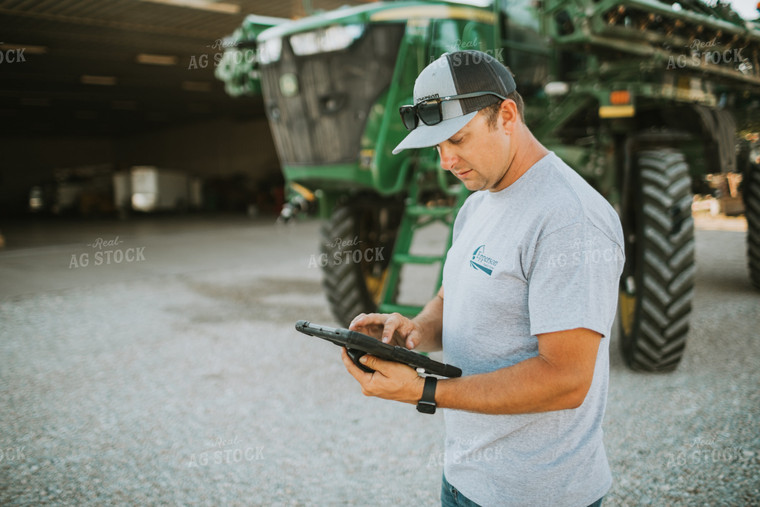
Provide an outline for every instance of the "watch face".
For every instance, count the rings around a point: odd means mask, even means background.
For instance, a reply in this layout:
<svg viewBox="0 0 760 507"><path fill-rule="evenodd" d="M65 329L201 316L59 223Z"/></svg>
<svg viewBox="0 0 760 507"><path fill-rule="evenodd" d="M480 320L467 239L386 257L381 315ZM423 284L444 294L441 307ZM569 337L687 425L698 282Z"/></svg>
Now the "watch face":
<svg viewBox="0 0 760 507"><path fill-rule="evenodd" d="M428 402L420 401L417 405L417 410L422 413L430 414L434 414L436 410L436 405L437 404Z"/></svg>

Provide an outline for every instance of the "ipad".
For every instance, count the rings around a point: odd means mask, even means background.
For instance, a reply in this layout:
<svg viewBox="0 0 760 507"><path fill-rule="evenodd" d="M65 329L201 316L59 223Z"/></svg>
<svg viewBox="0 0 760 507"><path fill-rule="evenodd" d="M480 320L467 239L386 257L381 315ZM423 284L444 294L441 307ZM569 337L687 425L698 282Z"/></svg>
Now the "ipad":
<svg viewBox="0 0 760 507"><path fill-rule="evenodd" d="M345 347L353 362L361 369L370 373L374 371L359 362L359 358L365 354L370 354L379 358L406 364L416 369L422 369L426 373L446 377L460 377L462 373L461 369L454 366L445 364L434 360L425 355L397 346L386 344L375 338L361 333L343 328L335 328L316 324L300 319L295 326L297 330L305 334L318 337L332 342L337 345Z"/></svg>

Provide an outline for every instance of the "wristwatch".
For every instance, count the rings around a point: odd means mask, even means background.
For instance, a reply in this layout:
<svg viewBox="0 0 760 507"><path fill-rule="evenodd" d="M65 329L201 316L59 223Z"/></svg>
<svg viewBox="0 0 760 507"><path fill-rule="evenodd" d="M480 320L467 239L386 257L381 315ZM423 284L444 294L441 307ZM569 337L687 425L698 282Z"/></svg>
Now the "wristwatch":
<svg viewBox="0 0 760 507"><path fill-rule="evenodd" d="M435 393L438 378L431 376L427 376L425 380L422 397L418 402L417 407L416 407L419 412L429 414L434 414L436 410Z"/></svg>

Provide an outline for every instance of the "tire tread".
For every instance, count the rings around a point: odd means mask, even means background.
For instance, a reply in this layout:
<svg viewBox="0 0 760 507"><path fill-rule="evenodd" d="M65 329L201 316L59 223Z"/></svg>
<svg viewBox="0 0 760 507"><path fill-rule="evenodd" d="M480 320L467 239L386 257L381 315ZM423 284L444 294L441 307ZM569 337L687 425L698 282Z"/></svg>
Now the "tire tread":
<svg viewBox="0 0 760 507"><path fill-rule="evenodd" d="M637 279L640 280L637 294L638 308L632 332L621 339L624 358L633 370L660 372L674 370L680 361L685 347L696 269L694 264L695 248L691 202L689 169L683 154L673 149L653 149L640 152L638 158L640 173L640 236L638 241L643 242L637 250Z"/></svg>

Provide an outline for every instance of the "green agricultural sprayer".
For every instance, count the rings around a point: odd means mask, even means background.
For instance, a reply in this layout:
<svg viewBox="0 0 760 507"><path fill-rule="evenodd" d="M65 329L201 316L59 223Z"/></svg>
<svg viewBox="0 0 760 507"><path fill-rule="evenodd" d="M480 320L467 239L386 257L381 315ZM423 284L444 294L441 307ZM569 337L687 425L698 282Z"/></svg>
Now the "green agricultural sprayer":
<svg viewBox="0 0 760 507"><path fill-rule="evenodd" d="M410 264L441 264L446 250L435 256L410 254L411 239L422 226L440 221L450 225L467 191L439 168L435 149L418 150L394 156L390 152L406 133L397 114L399 106L411 103L415 76L442 53L468 48L486 51L510 67L526 103L526 122L539 139L584 177L616 207L625 228L627 261L620 288L619 311L622 353L630 368L662 372L675 369L682 355L688 330L695 275L692 193L709 173L743 172L749 233L748 244L750 276L760 286L760 175L746 139L760 129L760 25L743 20L724 4L710 6L698 0L503 0L490 7L438 2L389 2L347 7L294 21L251 16L228 40L232 43L216 72L232 96L261 93L291 199L283 212L288 217L312 203L326 221L321 239L323 279L333 315L344 324L361 311L415 313L419 307L398 304L400 272ZM350 262L330 262L357 248L336 237L361 241L363 256ZM366 251L393 253L367 256ZM431 295L438 287L430 280Z"/></svg>

